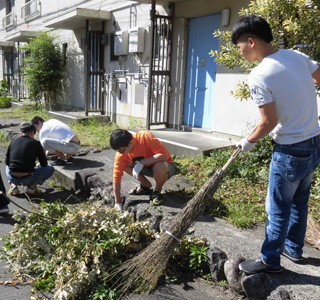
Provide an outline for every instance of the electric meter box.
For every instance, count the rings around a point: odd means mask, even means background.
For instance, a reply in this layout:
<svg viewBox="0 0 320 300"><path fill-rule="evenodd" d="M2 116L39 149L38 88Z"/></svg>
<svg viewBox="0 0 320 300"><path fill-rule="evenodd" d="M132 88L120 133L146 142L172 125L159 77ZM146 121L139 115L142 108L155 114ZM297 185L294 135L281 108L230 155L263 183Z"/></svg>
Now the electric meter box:
<svg viewBox="0 0 320 300"><path fill-rule="evenodd" d="M145 29L140 27L137 27L129 29L129 53L140 53L144 52L144 47L145 33Z"/></svg>
<svg viewBox="0 0 320 300"><path fill-rule="evenodd" d="M128 53L128 32L126 31L117 31L116 33L115 31L114 42L114 55L118 55L116 56L123 55L127 55Z"/></svg>

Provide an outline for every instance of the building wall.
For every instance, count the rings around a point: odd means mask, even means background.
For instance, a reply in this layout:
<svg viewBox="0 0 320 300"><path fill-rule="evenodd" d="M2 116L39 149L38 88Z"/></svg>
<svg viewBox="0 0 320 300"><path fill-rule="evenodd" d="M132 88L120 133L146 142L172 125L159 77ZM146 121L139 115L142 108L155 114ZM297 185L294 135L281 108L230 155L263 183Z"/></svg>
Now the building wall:
<svg viewBox="0 0 320 300"><path fill-rule="evenodd" d="M83 26L74 30L58 29L50 28L46 27L46 22L51 21L58 17L71 11L78 7L109 11L113 13L113 22L105 20L105 32L108 34L117 30L128 30L130 26L130 9L131 1L99 0L86 1L82 0L68 0L40 1L40 13L39 15L27 20L21 17L21 7L25 4L25 0L16 0L12 11L16 16L14 26L0 29L0 41L6 41L10 40L22 31L48 31L57 36L56 42L61 45L67 42L67 78L65 84L65 96L61 102L67 108L85 109L85 87L86 83L85 72L86 58L84 57L85 29L85 20ZM136 75L130 74L124 79L119 78L119 81L124 80L127 84L128 101L121 101L116 99L118 92L108 94L108 92L105 93L106 101L113 101L114 115L123 115L128 116L133 114L140 118L145 118L146 112L145 98L138 102L143 104L136 105L131 99L135 96L135 83L140 81ZM107 44L105 48L105 63L106 79L113 76L113 70L126 70L126 73L139 73L138 72L144 73L146 68L141 67L142 63L145 64L148 62L148 55L130 55L121 57L118 61L110 62L110 45ZM132 20L132 24L145 28L147 33L150 24L149 9L150 5L137 5L135 16ZM5 1L1 1L0 6L0 20L6 17ZM112 90L110 85L107 84L103 87L105 91ZM92 30L102 30L102 25L95 27L91 27ZM14 51L17 52L18 46L18 42L15 41ZM21 46L24 42L19 42Z"/></svg>
<svg viewBox="0 0 320 300"><path fill-rule="evenodd" d="M16 15L16 25L9 28L0 28L0 42L10 40L14 35L23 30L40 31L49 31L56 35L58 44L67 43L67 78L65 84L65 95L61 102L65 107L84 110L85 106L86 66L86 59L84 55L86 31L84 22L82 26L73 30L46 28L46 23L73 10L77 7L108 11L112 13L112 19L105 22L105 29L106 38L104 50L104 65L105 71L103 88L106 113L121 126L142 127L146 125L147 107L147 89L150 54L150 13L151 5L125 0L69 0L41 1L40 14L31 19L26 20L21 17L21 7L25 4L25 0L16 0L13 10ZM175 15L173 27L173 44L171 72L171 89L169 115L169 126L178 129L183 127L184 98L188 33L188 21L192 18L220 13L225 8L231 8L230 25L220 29L229 31L238 18L238 11L249 4L249 0L226 0L222 1L198 0L196 6L194 0L186 0L175 3ZM218 64L217 69L214 95L214 114L210 131L233 135L243 135L248 132L249 128L258 122L259 114L255 104L250 101L241 101L233 99L230 93L237 83L246 79L246 75L227 70ZM111 34L118 31L126 31L135 26L145 29L143 53L137 53L118 56L116 60L111 60ZM159 14L168 15L168 6L157 5L156 8ZM6 16L5 1L0 1L0 20ZM0 54L0 77L3 73L3 66L2 57ZM99 26L91 29L102 30L101 22ZM16 42L13 51L17 52L18 43ZM6 47L1 47L3 51Z"/></svg>
<svg viewBox="0 0 320 300"><path fill-rule="evenodd" d="M172 59L172 76L171 80L173 88L172 95L170 101L170 115L169 122L171 127L178 128L183 127L184 97L186 66L186 61L188 38L188 20L192 18L221 13L223 9L227 8L231 9L230 20L230 25L226 27L221 26L220 30L231 30L233 25L238 20L238 12L242 7L246 7L249 2L245 0L237 1L226 0L224 1L217 1L201 0L197 1L197 5L194 5L194 1L189 0L176 3L175 11L174 30L174 43L173 47L174 51ZM256 123L259 118L259 114L255 104L250 101L244 101L236 100L230 95L230 91L235 87L238 82L245 80L246 76L234 71L226 70L222 65L217 65L216 81L214 95L214 114L212 122L212 127L210 131L234 135L241 135L245 133L251 125Z"/></svg>
<svg viewBox="0 0 320 300"><path fill-rule="evenodd" d="M126 126L134 120L138 126L145 126L147 111L147 84L149 60L149 35L150 19L149 15L150 9L150 5L142 4L137 4L136 9L132 8L131 23L130 25L130 7L127 7L112 11L114 22L109 22L106 29L107 34L121 31L128 32L131 27L139 27L144 29L144 52L131 54L121 55L115 60L111 60L110 53L110 46L105 48L106 82L106 93L105 93L107 108L107 113L111 115L111 119L116 122L121 126Z"/></svg>
<svg viewBox="0 0 320 300"><path fill-rule="evenodd" d="M105 79L103 87L106 113L112 116L112 120L125 127L130 122L145 127L147 111L147 102L146 104L149 57L149 48L150 4L141 4L123 0L67 0L41 1L41 11L39 15L29 20L21 18L21 6L25 4L25 0L16 0L13 11L17 16L15 26L5 29L1 27L0 32L1 40L9 40L18 33L25 30L38 31L48 31L57 36L57 42L61 45L67 42L67 75L65 85L65 95L60 101L64 108L85 110L86 57L84 57L85 41L86 34L84 21L83 26L74 30L58 29L46 27L46 22L50 22L62 15L72 11L77 7L108 11L112 13L112 20L105 20L106 44L104 48L105 60L104 58ZM128 31L131 27L143 27L145 31L144 52L118 56L118 60L110 60L110 35L117 31ZM0 15L1 21L6 15L5 6L0 6ZM166 13L166 7L157 6L159 13ZM89 21L90 29L95 30L102 30L101 25L92 28ZM16 41L14 48L16 52L18 45ZM134 4L135 8L129 9Z"/></svg>

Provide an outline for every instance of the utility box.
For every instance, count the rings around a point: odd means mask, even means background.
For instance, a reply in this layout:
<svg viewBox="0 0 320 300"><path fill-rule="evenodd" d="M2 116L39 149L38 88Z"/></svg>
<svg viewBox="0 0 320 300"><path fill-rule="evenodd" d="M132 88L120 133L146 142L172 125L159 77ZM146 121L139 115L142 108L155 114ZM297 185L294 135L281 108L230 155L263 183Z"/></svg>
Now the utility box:
<svg viewBox="0 0 320 300"><path fill-rule="evenodd" d="M145 33L145 29L140 27L137 27L129 29L129 53L140 53L144 52L144 47Z"/></svg>
<svg viewBox="0 0 320 300"><path fill-rule="evenodd" d="M127 55L128 53L128 32L124 31L117 31L116 33L115 31L114 44L114 55L118 55L116 56L123 55Z"/></svg>
<svg viewBox="0 0 320 300"><path fill-rule="evenodd" d="M134 103L137 104L144 104L145 87L145 85L144 84L136 83L134 87Z"/></svg>

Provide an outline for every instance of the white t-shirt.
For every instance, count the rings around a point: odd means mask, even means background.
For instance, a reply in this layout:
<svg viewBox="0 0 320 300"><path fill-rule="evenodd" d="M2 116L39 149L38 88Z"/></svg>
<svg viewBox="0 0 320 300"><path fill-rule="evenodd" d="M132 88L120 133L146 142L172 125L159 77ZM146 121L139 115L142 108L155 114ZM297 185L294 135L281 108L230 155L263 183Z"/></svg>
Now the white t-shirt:
<svg viewBox="0 0 320 300"><path fill-rule="evenodd" d="M304 54L298 51L288 50L281 49L272 55L265 57L259 65L253 69L249 75L248 80L252 99L260 106L272 102L274 102L278 120L278 124L271 134L275 142L281 144L291 144L300 142L317 135L320 134L317 105L316 90L312 78L312 73L316 71L318 67L317 63L311 60Z"/></svg>
<svg viewBox="0 0 320 300"><path fill-rule="evenodd" d="M51 119L49 120L44 122L42 128L40 129L39 136L40 141L42 144L43 139L47 138L51 138L59 140L64 140L62 141L68 142L76 135L75 133L69 126L62 122L56 119Z"/></svg>

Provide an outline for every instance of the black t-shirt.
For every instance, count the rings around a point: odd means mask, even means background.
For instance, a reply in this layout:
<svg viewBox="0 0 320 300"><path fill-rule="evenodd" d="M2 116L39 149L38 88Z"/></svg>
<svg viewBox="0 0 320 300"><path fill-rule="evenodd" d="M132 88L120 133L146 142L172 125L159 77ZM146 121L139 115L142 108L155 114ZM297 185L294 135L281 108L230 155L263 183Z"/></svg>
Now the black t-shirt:
<svg viewBox="0 0 320 300"><path fill-rule="evenodd" d="M40 143L40 142L28 136L21 136L11 141L7 151L5 164L9 166L10 171L15 172L30 172L30 173L34 171L35 163L36 159L38 159L42 167L47 166L47 160L43 148Z"/></svg>

